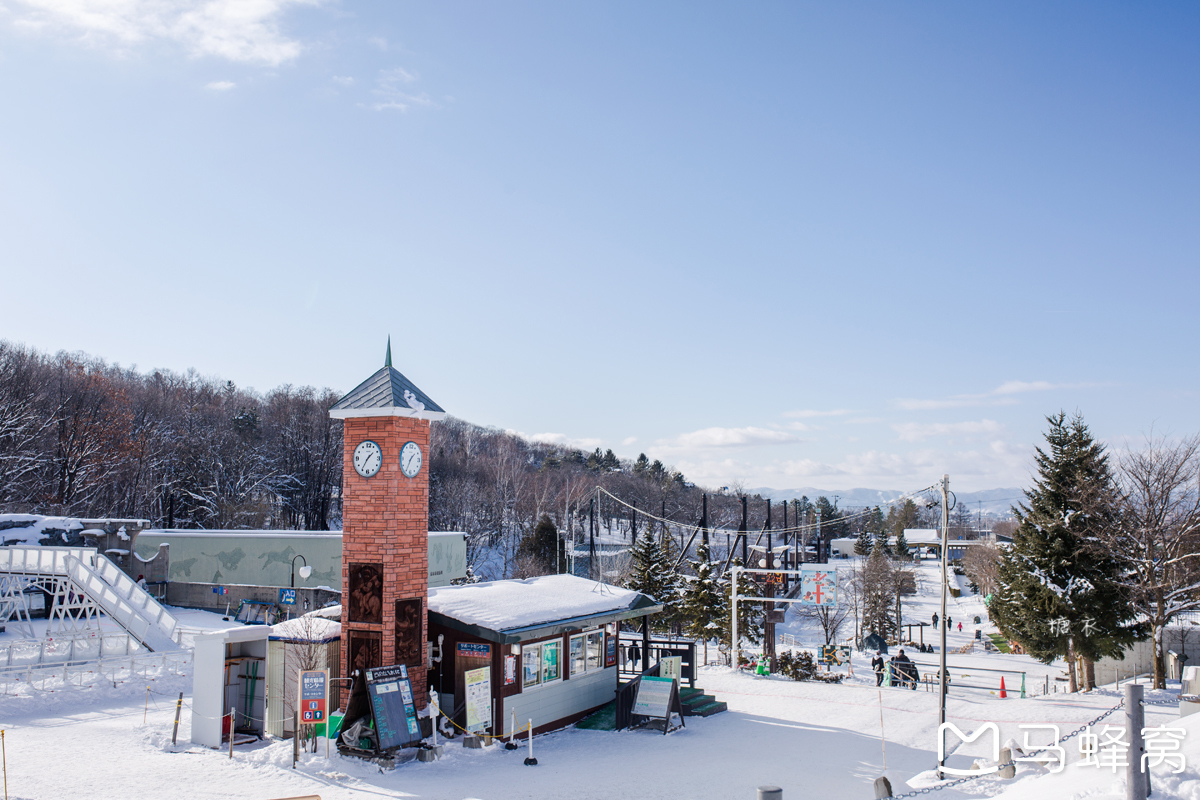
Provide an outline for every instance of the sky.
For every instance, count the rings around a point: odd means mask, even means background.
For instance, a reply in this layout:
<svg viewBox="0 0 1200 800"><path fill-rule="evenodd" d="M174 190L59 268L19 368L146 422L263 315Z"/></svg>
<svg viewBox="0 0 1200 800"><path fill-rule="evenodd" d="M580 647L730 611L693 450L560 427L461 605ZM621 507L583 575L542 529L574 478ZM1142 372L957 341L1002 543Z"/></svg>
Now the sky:
<svg viewBox="0 0 1200 800"><path fill-rule="evenodd" d="M379 367L390 334L396 367L454 416L548 441L663 459L703 486L923 489L947 473L959 491L1028 485L1047 413L1079 411L1098 438L1117 448L1200 431L1196 311L1200 274L1200 8L1196 3L632 3L438 3L269 0L0 0L0 338L48 351L78 351L141 370L190 368L264 392L285 383L348 391Z"/></svg>

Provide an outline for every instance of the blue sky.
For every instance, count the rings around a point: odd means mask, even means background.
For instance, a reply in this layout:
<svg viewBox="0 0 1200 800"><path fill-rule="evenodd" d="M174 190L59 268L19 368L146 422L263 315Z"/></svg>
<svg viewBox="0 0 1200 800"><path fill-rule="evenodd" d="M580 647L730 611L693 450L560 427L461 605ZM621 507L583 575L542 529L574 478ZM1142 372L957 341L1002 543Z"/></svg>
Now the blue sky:
<svg viewBox="0 0 1200 800"><path fill-rule="evenodd" d="M662 458L706 485L920 489L947 472L962 491L1025 484L1047 413L1080 410L1099 437L1119 447L1150 432L1183 435L1199 430L1195 303L1200 285L1200 5L1092 3L384 3L184 0L0 0L0 336L51 351L76 349L139 368L195 369L264 391L283 382L348 390L378 367L390 333L397 366L455 416L536 437Z"/></svg>

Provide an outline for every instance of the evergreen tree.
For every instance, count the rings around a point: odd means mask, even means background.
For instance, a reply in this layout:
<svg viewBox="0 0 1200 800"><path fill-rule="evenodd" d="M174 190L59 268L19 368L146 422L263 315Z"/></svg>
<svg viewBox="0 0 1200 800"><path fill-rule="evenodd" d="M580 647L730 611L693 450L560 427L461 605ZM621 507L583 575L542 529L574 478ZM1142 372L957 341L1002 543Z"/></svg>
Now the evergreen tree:
<svg viewBox="0 0 1200 800"><path fill-rule="evenodd" d="M873 548L873 542L871 534L865 528L859 534L854 546L854 551L856 555L863 556L869 555Z"/></svg>
<svg viewBox="0 0 1200 800"><path fill-rule="evenodd" d="M895 556L902 559L908 559L910 552L910 548L908 544L903 530L901 530L897 536L894 549Z"/></svg>
<svg viewBox="0 0 1200 800"><path fill-rule="evenodd" d="M879 552L888 557L892 556L892 549L889 543L887 533L880 533L875 538L871 553Z"/></svg>
<svg viewBox="0 0 1200 800"><path fill-rule="evenodd" d="M738 606L738 621L739 637L755 645L762 642L763 634L764 611L761 603L743 602L740 598L761 596L757 585L746 573L740 573L738 580L738 592L740 600ZM730 583L731 569L722 576L720 583L723 607L723 612L717 620L721 641L728 644L731 640L731 613L729 606L731 596ZM739 567L743 566L740 558L735 557L731 564Z"/></svg>
<svg viewBox="0 0 1200 800"><path fill-rule="evenodd" d="M1046 449L1036 448L1038 475L1033 488L1026 491L1026 502L1014 509L1019 525L1014 533L1012 547L1001 553L997 590L988 609L991 617L1008 637L1020 643L1027 653L1047 664L1057 657L1067 657L1072 691L1076 690L1075 656L1091 659L1119 655L1142 634L1126 595L1118 581L1124 569L1122 554L1098 545L1099 536L1115 524L1113 478L1103 446L1096 443L1079 415L1070 419L1062 412L1047 418Z"/></svg>
<svg viewBox="0 0 1200 800"><path fill-rule="evenodd" d="M890 561L882 548L876 545L868 559L861 576L861 589L863 608L863 632L874 632L887 639L897 631L896 621L893 616L893 571Z"/></svg>
<svg viewBox="0 0 1200 800"><path fill-rule="evenodd" d="M670 536L665 534L659 542L651 535L639 536L631 549L632 565L630 574L625 586L653 598L664 606L664 611L654 617L652 625L663 630L676 622L679 603L679 581L672 556Z"/></svg>
<svg viewBox="0 0 1200 800"><path fill-rule="evenodd" d="M727 606L714 572L714 566L711 562L709 544L702 542L697 549L697 560L690 562L695 576L689 579L683 593L680 612L684 630L687 635L701 639L704 643L704 663L707 663L708 656L707 651L708 641L716 635L720 629L720 619L728 613Z"/></svg>
<svg viewBox="0 0 1200 800"><path fill-rule="evenodd" d="M548 515L543 514L532 532L523 537L517 554L531 559L533 572L540 575L552 574L563 569L566 562L565 553L560 549L562 545L556 526Z"/></svg>

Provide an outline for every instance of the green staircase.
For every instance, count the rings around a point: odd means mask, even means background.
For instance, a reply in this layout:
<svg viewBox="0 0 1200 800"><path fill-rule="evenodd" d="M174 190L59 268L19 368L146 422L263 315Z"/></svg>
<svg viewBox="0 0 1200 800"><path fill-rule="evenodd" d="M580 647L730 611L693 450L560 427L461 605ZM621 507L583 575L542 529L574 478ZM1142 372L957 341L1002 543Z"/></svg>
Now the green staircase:
<svg viewBox="0 0 1200 800"><path fill-rule="evenodd" d="M679 692L685 716L700 716L707 717L727 710L727 704L716 700L713 695L705 694L702 689L682 687Z"/></svg>

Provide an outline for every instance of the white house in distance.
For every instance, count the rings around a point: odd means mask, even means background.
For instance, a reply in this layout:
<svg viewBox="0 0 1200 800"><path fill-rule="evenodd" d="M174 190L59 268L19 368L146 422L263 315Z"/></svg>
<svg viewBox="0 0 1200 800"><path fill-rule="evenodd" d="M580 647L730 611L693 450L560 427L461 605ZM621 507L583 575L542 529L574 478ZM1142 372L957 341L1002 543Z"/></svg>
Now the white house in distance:
<svg viewBox="0 0 1200 800"><path fill-rule="evenodd" d="M920 553L921 558L940 558L941 532L935 529L905 529L904 536L912 554ZM989 537L976 539L952 539L949 543L949 556L951 560L961 559L968 547L994 543ZM831 556L836 559L847 559L856 555L854 549L857 538L838 538L831 541ZM895 547L896 537L889 537L889 545Z"/></svg>

